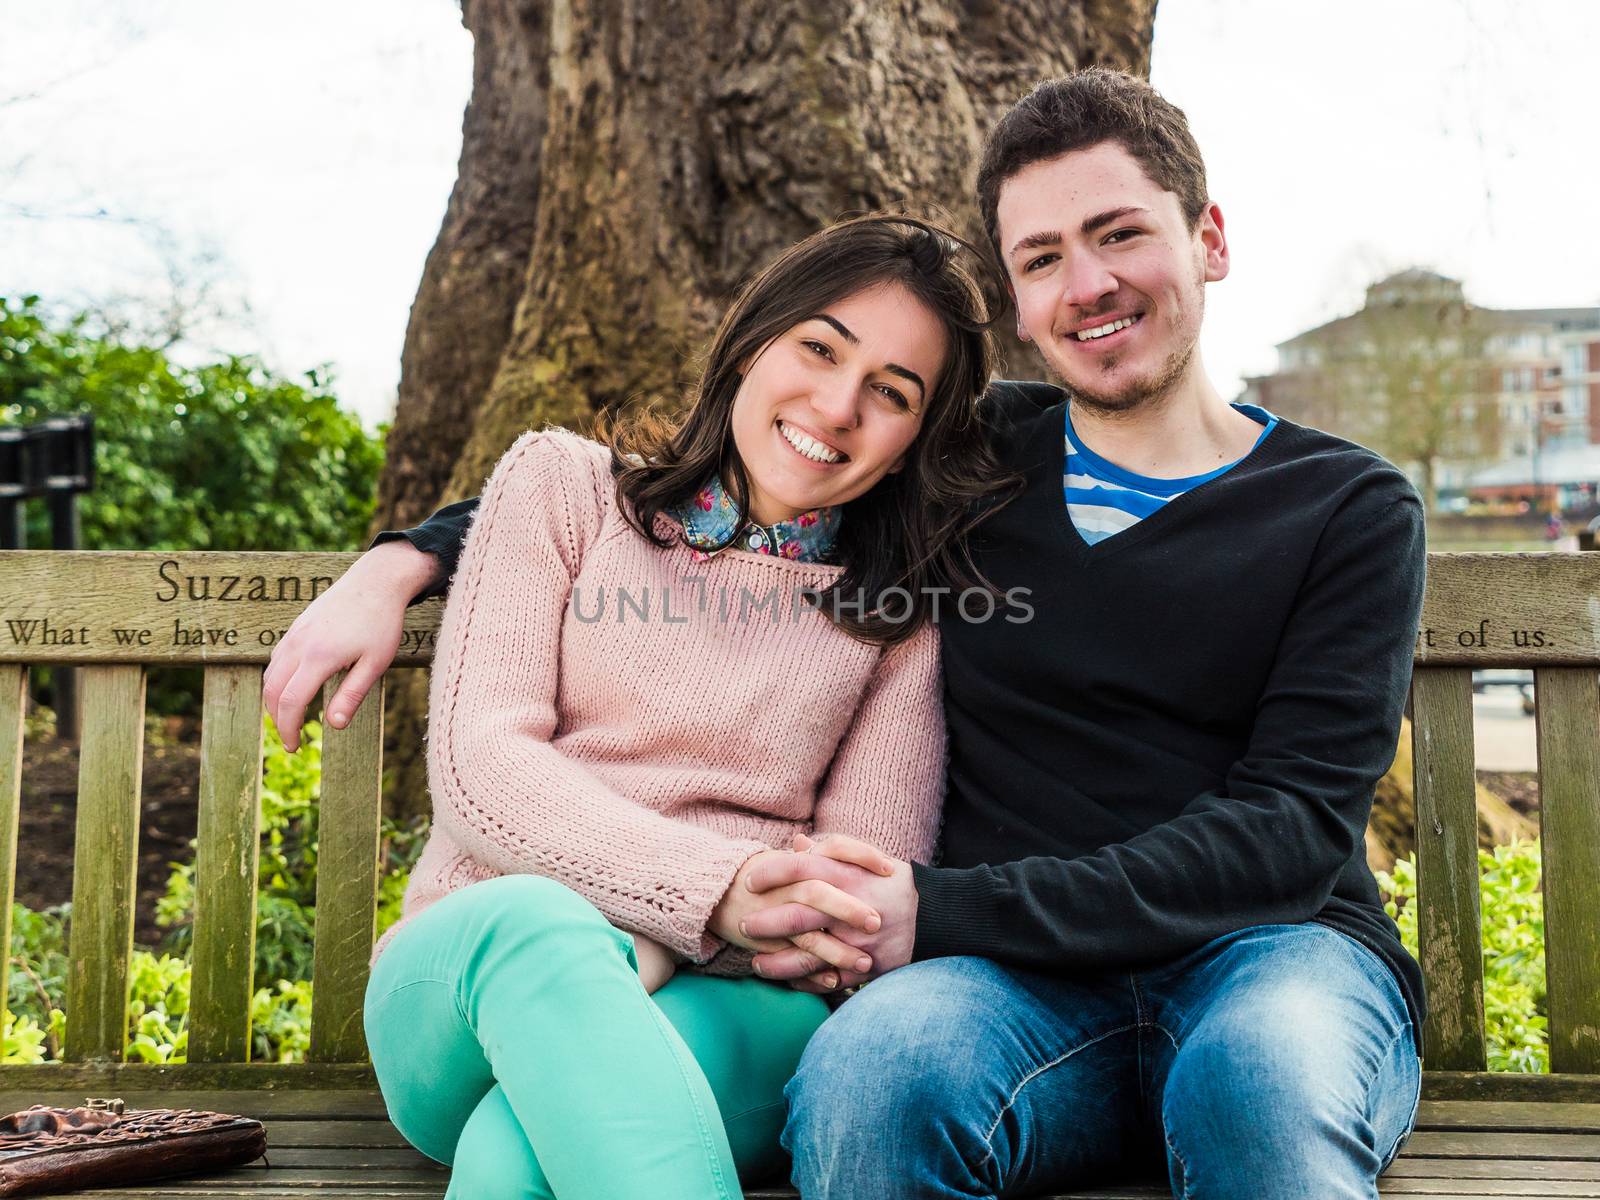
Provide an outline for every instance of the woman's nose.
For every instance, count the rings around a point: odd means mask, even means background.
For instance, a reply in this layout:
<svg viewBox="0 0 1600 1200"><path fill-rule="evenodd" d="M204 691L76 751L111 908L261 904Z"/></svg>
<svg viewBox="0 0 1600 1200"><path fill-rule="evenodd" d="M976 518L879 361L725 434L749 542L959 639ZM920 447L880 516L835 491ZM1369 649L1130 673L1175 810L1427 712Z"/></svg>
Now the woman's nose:
<svg viewBox="0 0 1600 1200"><path fill-rule="evenodd" d="M844 430L853 428L859 423L859 405L860 381L839 379L817 388L812 394L811 403L821 422L831 428Z"/></svg>

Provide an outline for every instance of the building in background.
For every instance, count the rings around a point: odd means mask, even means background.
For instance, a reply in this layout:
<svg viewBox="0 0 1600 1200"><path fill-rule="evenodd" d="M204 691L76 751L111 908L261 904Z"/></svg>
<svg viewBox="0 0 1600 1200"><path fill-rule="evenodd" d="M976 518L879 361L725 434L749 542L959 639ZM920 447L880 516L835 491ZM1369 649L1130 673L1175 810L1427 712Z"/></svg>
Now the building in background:
<svg viewBox="0 0 1600 1200"><path fill-rule="evenodd" d="M1244 399L1289 418L1368 445L1407 469L1432 506L1469 497L1525 499L1547 509L1584 503L1600 479L1600 307L1504 310L1478 307L1467 301L1460 282L1425 270L1411 268L1370 285L1362 309L1279 343L1277 372L1248 380Z"/></svg>

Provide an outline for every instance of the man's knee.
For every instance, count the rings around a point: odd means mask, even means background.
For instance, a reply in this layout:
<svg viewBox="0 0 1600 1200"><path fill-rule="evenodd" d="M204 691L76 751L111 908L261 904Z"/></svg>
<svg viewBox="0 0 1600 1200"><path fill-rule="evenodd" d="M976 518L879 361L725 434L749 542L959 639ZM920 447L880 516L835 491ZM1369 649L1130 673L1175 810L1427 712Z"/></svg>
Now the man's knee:
<svg viewBox="0 0 1600 1200"><path fill-rule="evenodd" d="M1299 1197L1367 1196L1388 1145L1378 1146L1385 1133L1373 1119L1375 1081L1388 1080L1404 1053L1367 1041L1314 993L1280 994L1273 1004L1208 1022L1181 1045L1165 1081L1162 1111L1170 1168L1182 1194L1200 1197L1232 1195L1249 1180L1265 1194Z"/></svg>
<svg viewBox="0 0 1600 1200"><path fill-rule="evenodd" d="M983 1041L969 1026L970 1007L965 1001L975 977L995 968L982 960L940 959L905 967L872 983L831 1016L814 1034L786 1091L790 1111L782 1141L794 1161L794 1180L807 1197L898 1195L909 1180L967 1178L990 1164L980 1109L986 1104L978 1055Z"/></svg>

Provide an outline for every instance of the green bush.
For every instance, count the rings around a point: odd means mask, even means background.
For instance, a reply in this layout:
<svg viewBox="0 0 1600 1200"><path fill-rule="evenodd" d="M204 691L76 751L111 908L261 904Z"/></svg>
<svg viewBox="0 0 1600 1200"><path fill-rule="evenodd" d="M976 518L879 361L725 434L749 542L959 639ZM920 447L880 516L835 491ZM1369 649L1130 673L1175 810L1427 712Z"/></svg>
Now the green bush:
<svg viewBox="0 0 1600 1200"><path fill-rule="evenodd" d="M1548 1071L1548 1015L1546 993L1540 843L1536 840L1495 847L1492 852L1479 850L1484 966L1484 997L1488 1065L1490 1070L1535 1073ZM1403 941L1413 954L1418 954L1415 856L1397 863L1393 874L1379 873L1378 884L1388 898L1386 907L1399 925Z"/></svg>
<svg viewBox="0 0 1600 1200"><path fill-rule="evenodd" d="M288 753L270 719L264 719L264 760L262 794L262 831L257 899L255 978L266 980L308 981L311 977L316 895L322 725L314 721L304 724L299 753ZM400 902L411 869L425 841L426 825L420 822L402 826L386 818L383 823L383 870L380 876L377 925L380 934L398 919ZM157 904L157 923L170 930L163 947L173 953L186 953L191 940L194 905L192 862L173 863L166 894Z"/></svg>
<svg viewBox="0 0 1600 1200"><path fill-rule="evenodd" d="M195 367L177 365L162 349L122 343L97 329L87 315L53 318L37 297L0 298L0 425L30 425L47 417L89 412L95 419L95 487L77 501L84 550L352 550L361 548L375 506L386 428L367 434L357 417L341 409L325 372L308 372L303 381L277 376L254 358L237 356ZM155 713L198 714L202 677L198 668L174 668L151 674L148 704ZM44 503L25 505L27 545L50 546L50 518ZM49 668L32 672L41 700Z"/></svg>
<svg viewBox="0 0 1600 1200"><path fill-rule="evenodd" d="M259 985L251 1001L252 1058L259 1061L302 1062L309 1046L322 729L316 721L306 724L299 754L288 754L270 722L265 723L255 976ZM130 965L128 1060L161 1063L186 1060L194 891L193 862L173 863L166 893L158 902L157 922L170 929L161 954L136 949ZM68 967L65 953L70 904L36 913L19 904L15 908L1 1062L37 1062L59 1058L67 1017L63 1014ZM403 827L385 821L377 920L380 933L398 918L400 898L426 836L421 823Z"/></svg>
<svg viewBox="0 0 1600 1200"><path fill-rule="evenodd" d="M355 416L341 409L324 373L309 372L303 383L279 377L248 356L195 367L180 366L159 349L122 343L96 330L85 315L52 320L38 297L0 298L0 424L31 424L47 417L90 411L96 424L96 487L79 501L84 549L343 550L360 548L376 503L376 484L383 458L383 430L369 436ZM43 505L31 505L29 545L48 546L49 521Z"/></svg>

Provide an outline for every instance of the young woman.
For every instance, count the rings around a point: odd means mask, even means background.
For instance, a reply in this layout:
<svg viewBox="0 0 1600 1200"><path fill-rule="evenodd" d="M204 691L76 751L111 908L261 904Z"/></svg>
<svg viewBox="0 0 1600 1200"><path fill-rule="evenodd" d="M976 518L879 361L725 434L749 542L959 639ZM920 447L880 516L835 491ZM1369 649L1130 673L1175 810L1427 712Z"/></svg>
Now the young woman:
<svg viewBox="0 0 1600 1200"><path fill-rule="evenodd" d="M974 412L993 360L980 296L941 228L883 215L838 224L791 249L741 291L714 336L691 405L675 423L647 414L615 426L601 443L558 430L523 435L494 469L467 537L438 635L430 689L429 772L435 823L406 895L404 919L379 942L367 995L365 1031L393 1121L422 1152L453 1165L452 1197L726 1198L781 1164L782 1089L827 1007L820 997L752 977L751 953L778 948L741 935L741 918L772 903L803 902L843 925L874 931L878 917L846 891L811 882L757 896L742 884L762 859L788 854L795 835L849 834L905 861L929 859L941 802L944 747L932 589L975 585L961 539L998 481ZM846 973L871 971L860 952L822 930L805 935L804 948ZM862 848L858 865L888 871L888 862Z"/></svg>

